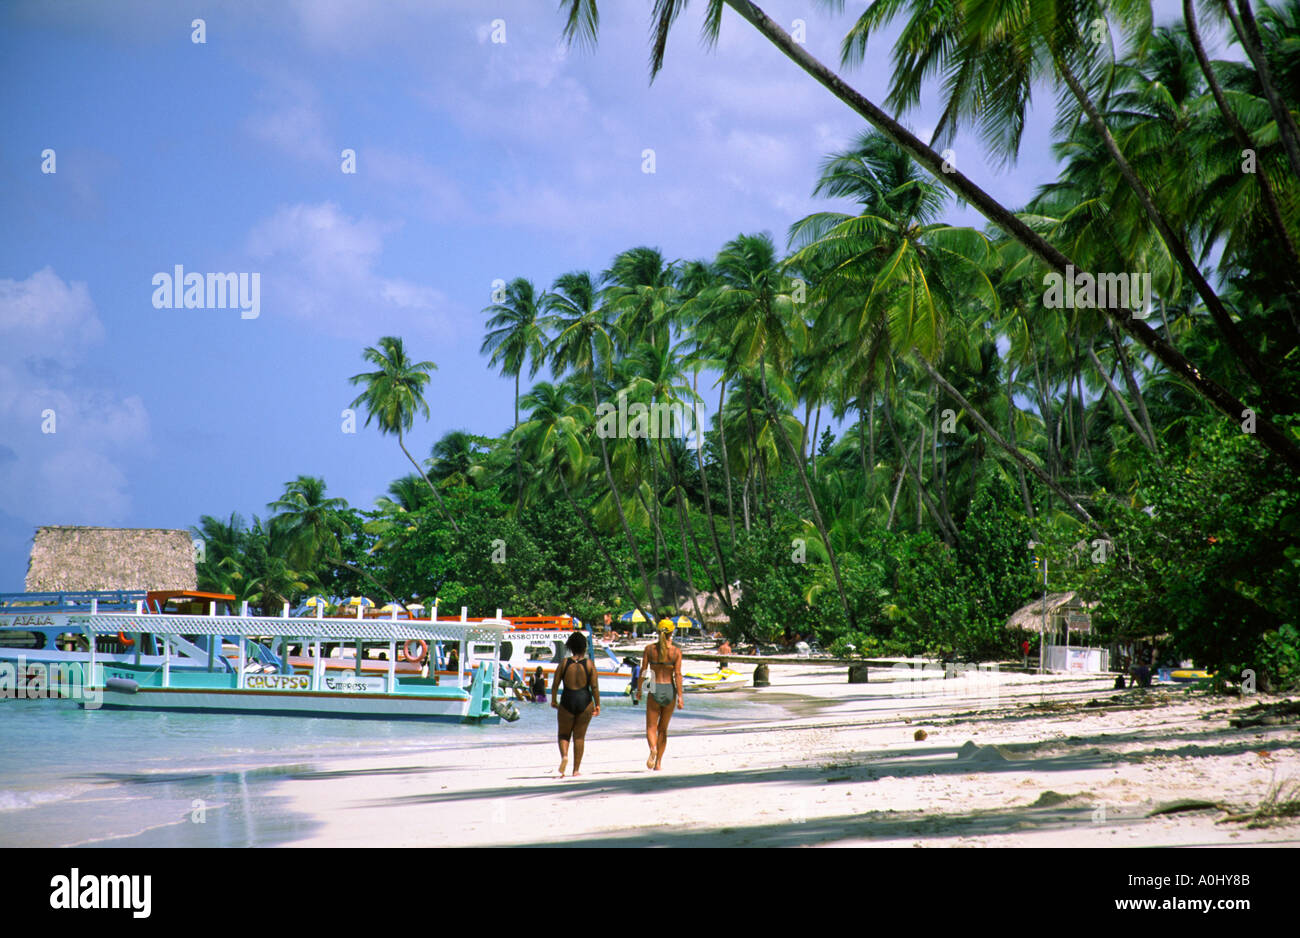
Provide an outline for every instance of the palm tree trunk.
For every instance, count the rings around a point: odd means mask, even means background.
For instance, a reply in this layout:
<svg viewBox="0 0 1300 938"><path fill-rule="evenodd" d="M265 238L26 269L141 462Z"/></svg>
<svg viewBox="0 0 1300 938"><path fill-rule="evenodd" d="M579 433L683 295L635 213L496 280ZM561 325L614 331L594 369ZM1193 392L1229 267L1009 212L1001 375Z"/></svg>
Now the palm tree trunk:
<svg viewBox="0 0 1300 938"><path fill-rule="evenodd" d="M814 480L818 478L816 457L818 446L818 436L820 429L820 421L821 409L819 405L816 412L813 431L812 444L810 450L810 461Z"/></svg>
<svg viewBox="0 0 1300 938"><path fill-rule="evenodd" d="M1109 331L1118 362L1127 387L1136 407L1146 432L1146 437L1158 446L1158 442L1145 402L1144 396L1133 372L1127 353L1124 348L1117 330L1112 323L1108 323Z"/></svg>
<svg viewBox="0 0 1300 938"><path fill-rule="evenodd" d="M520 443L516 435L515 444L515 457L517 480L517 514L522 513L523 503L523 484L522 461L520 453ZM519 396L520 380L518 369L515 376L514 415L514 431L517 436L519 424Z"/></svg>
<svg viewBox="0 0 1300 938"><path fill-rule="evenodd" d="M914 349L913 356L922 366L934 381L957 403L965 410L989 438L1015 460L1035 475L1074 512L1089 525L1100 529L1099 525L1083 507L1045 472L1022 453L1019 449L1008 444L969 403L918 351Z"/></svg>
<svg viewBox="0 0 1300 938"><path fill-rule="evenodd" d="M1198 26L1193 0L1183 0L1183 13L1189 39L1198 62L1219 110L1232 131L1239 147L1245 150L1254 150L1255 146L1234 112L1230 109L1225 95L1203 46ZM1274 233L1289 255L1293 272L1300 269L1300 256L1283 219L1273 189L1266 172L1257 166L1258 171L1254 174L1261 191L1261 198Z"/></svg>
<svg viewBox="0 0 1300 938"><path fill-rule="evenodd" d="M1063 411L1063 422L1069 437L1072 456L1071 464L1077 474L1077 468L1079 448L1075 426L1075 419L1073 403L1074 391L1072 374L1067 374ZM1067 337L1068 342L1073 337Z"/></svg>
<svg viewBox="0 0 1300 938"><path fill-rule="evenodd" d="M916 507L917 511L916 518L916 529L919 533L922 529L925 492L922 477L922 469L924 462L924 451L926 436L926 428L923 422L920 428L918 455L914 475L916 486Z"/></svg>
<svg viewBox="0 0 1300 938"><path fill-rule="evenodd" d="M890 509L885 527L886 531L891 530L898 500L903 484L907 477L907 464L906 455L900 443L895 443L899 450L899 456L900 460L898 472L898 479L890 503Z"/></svg>
<svg viewBox="0 0 1300 938"><path fill-rule="evenodd" d="M680 533L680 539L686 579L696 620L703 627L703 618L698 603L697 592L694 582L688 547L688 528L686 515L683 505L682 484L676 473L676 467L672 460L663 458L662 440L656 440L656 446L660 451L660 461L668 463L670 480L676 496L676 502Z"/></svg>
<svg viewBox="0 0 1300 938"><path fill-rule="evenodd" d="M868 429L869 433L868 438L868 455L870 471L873 475L876 463L876 435L874 421L874 390L869 393L868 400Z"/></svg>
<svg viewBox="0 0 1300 938"><path fill-rule="evenodd" d="M751 0L723 0L792 61L911 156L938 180L1062 276L1073 261L957 170L945 171L943 158L876 105L855 90L790 37ZM1233 394L1207 377L1195 365L1142 321L1119 310L1108 309L1101 311L1151 351L1162 363L1222 413L1238 421L1247 406ZM1300 473L1300 445L1262 415L1256 414L1256 435L1259 441L1294 470Z"/></svg>
<svg viewBox="0 0 1300 938"><path fill-rule="evenodd" d="M1266 371L1256 352L1245 340L1226 307L1202 274L1180 236L1174 231L1119 147L1101 114L1063 56L1056 56L1056 62L1059 72L1086 115L1125 180L1137 197L1148 217L1202 300L1224 339L1247 374L1267 392Z"/></svg>
<svg viewBox="0 0 1300 938"><path fill-rule="evenodd" d="M457 534L461 533L459 528L454 519L447 509L437 489L430 480L419 463L415 461L405 446L402 432L399 427L398 434L399 446L420 475L426 483L433 494L442 512Z"/></svg>
<svg viewBox="0 0 1300 938"><path fill-rule="evenodd" d="M636 609L652 624L656 621L651 613L638 601L636 592L627 582L623 576L621 570L610 555L601 538L590 523L587 510L578 504L572 494L564 477L564 472L561 468L557 473L563 491L568 501L589 535L606 561L621 586L627 593ZM653 595L647 601L653 604Z"/></svg>
<svg viewBox="0 0 1300 938"><path fill-rule="evenodd" d="M1119 392L1112 379L1103 366L1094 349L1090 345L1088 353L1097 372L1102 377L1106 387L1120 408L1127 423L1144 446L1153 453L1157 452L1154 441L1148 438L1144 430Z"/></svg>
<svg viewBox="0 0 1300 938"><path fill-rule="evenodd" d="M662 537L660 525L658 489L658 464L655 456L654 447L647 445L647 449L652 471L652 505L645 506L651 517L655 536L654 549L654 567L657 577L661 568L661 551ZM666 554L666 544L663 550Z"/></svg>
<svg viewBox="0 0 1300 938"><path fill-rule="evenodd" d="M1237 0L1237 11L1233 10L1230 0L1222 0L1222 6L1231 20L1243 47L1255 68L1260 84L1273 115L1293 173L1300 177L1300 130L1296 126L1287 107L1276 90L1249 0Z"/></svg>
<svg viewBox="0 0 1300 938"><path fill-rule="evenodd" d="M916 483L917 497L917 531L921 532L922 510L928 510L935 522L943 541L950 546L957 546L957 533L955 529L949 530L922 483L921 468L924 461L925 427L922 423L920 439L918 441L915 468L911 463L900 435L892 418L892 410L886 401L884 412L891 435L899 449L904 461L904 475L911 474Z"/></svg>
<svg viewBox="0 0 1300 938"><path fill-rule="evenodd" d="M957 529L949 510L947 492L947 439L943 451L942 469L940 465L938 442L940 431L939 397L936 390L934 401L934 425L932 433L932 465L931 482L933 486L938 480L940 523L941 528L946 525L949 530L955 533Z"/></svg>
<svg viewBox="0 0 1300 938"><path fill-rule="evenodd" d="M628 524L622 507L620 494L613 475L607 447L603 435L596 433L601 450L603 467L610 492L623 532L632 552L633 558L644 587L648 603L654 605L656 601L655 593L646 572L635 540ZM589 376L589 382L593 403L593 414L599 409L599 399L597 391L594 367ZM594 349L590 361L596 362Z"/></svg>
<svg viewBox="0 0 1300 938"><path fill-rule="evenodd" d="M727 502L727 512L731 545L734 551L736 541L736 530L734 516L732 481L730 465L727 448L724 421L724 413L726 382L725 373L720 382L719 406L717 424L722 459Z"/></svg>
<svg viewBox="0 0 1300 938"><path fill-rule="evenodd" d="M868 447L866 436L864 415L860 408L860 418L858 422L859 450L859 454L863 477L863 486L865 492L870 484L871 475L868 465L868 455L867 451Z"/></svg>
<svg viewBox="0 0 1300 938"><path fill-rule="evenodd" d="M765 462L759 457L757 438L757 430L753 421L752 408L752 402L748 382L743 382L742 386L744 394L746 418L749 435L751 458L751 463L757 463L758 478L757 482L759 495L759 508L765 508L768 522L768 528L772 529L772 519L770 503L771 493L767 486ZM768 403L764 400L765 408ZM764 389L764 398L766 393Z"/></svg>
<svg viewBox="0 0 1300 938"><path fill-rule="evenodd" d="M838 559L829 537L828 530L824 522L802 462L794 448L778 416L768 413L774 424L779 439L786 448L794 462L805 496L808 500L818 532L826 549L846 617L851 627L856 628L856 618L849 604L840 571ZM761 354L759 358L761 388L766 408L770 399L766 382L765 358Z"/></svg>
<svg viewBox="0 0 1300 938"><path fill-rule="evenodd" d="M725 561L722 553L714 519L708 480L703 458L703 429L697 427L698 438L701 445L696 448L697 463L700 476L707 522L711 539L723 584L726 591L725 601L729 610L731 603ZM694 387L698 401L698 371L694 379ZM720 599L723 594L719 593Z"/></svg>
<svg viewBox="0 0 1300 938"><path fill-rule="evenodd" d="M1007 396L1009 417L1008 432L1009 438L1012 446L1019 448L1016 437L1016 418L1018 411L1014 399L1014 371L1009 367L1008 372ZM1025 506L1027 516L1031 519L1035 517L1035 513L1030 493L1028 488L1023 466L1017 461L1016 468L1023 502Z"/></svg>

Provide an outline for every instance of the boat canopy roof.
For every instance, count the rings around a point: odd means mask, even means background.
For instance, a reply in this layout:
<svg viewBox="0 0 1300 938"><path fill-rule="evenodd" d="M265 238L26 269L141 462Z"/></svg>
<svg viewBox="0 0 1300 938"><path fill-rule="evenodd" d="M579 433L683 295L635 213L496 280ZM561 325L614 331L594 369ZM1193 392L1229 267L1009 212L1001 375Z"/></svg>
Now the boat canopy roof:
<svg viewBox="0 0 1300 938"><path fill-rule="evenodd" d="M126 610L134 610L136 603L146 600L146 590L103 590L99 591L58 591L11 593L0 593L0 611L8 613L43 613L63 611L87 612L93 600L101 608L120 608Z"/></svg>
<svg viewBox="0 0 1300 938"><path fill-rule="evenodd" d="M91 616L82 616L70 623L90 634L136 634L280 636L292 638L385 641L482 641L499 642L511 625L505 620L484 620L472 623L455 620L396 620L301 617L261 617L115 613L101 613Z"/></svg>

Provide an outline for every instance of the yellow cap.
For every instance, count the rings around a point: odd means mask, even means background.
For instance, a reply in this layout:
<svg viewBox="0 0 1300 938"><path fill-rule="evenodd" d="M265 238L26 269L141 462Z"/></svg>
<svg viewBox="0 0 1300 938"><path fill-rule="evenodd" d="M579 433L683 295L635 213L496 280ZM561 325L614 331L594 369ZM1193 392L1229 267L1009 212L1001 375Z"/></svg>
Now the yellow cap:
<svg viewBox="0 0 1300 938"><path fill-rule="evenodd" d="M675 624L671 619L663 618L659 622L657 627L659 631L667 631L671 632L675 630Z"/></svg>

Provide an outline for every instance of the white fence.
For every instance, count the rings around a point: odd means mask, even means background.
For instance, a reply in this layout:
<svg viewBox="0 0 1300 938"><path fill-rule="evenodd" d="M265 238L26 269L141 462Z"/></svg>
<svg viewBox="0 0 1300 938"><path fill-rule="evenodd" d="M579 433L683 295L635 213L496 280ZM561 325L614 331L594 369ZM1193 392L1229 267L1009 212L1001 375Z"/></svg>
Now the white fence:
<svg viewBox="0 0 1300 938"><path fill-rule="evenodd" d="M1050 671L1081 673L1097 673L1110 671L1110 649L1089 647L1073 647L1054 645L1046 645L1045 650L1045 667Z"/></svg>

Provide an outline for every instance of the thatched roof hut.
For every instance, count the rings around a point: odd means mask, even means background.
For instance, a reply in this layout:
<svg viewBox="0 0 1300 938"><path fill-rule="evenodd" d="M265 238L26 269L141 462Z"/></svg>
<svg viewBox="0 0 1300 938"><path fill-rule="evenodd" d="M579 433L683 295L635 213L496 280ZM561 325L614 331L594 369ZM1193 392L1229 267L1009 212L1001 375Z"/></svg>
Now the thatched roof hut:
<svg viewBox="0 0 1300 938"><path fill-rule="evenodd" d="M1075 592L1047 593L1046 600L1046 619L1048 632L1059 631L1061 624L1061 620L1068 611L1085 611L1085 606L1090 608L1092 604L1086 604L1079 600ZM1040 597L1013 613L1006 622L1006 628L1037 632L1043 632L1044 608L1044 600Z"/></svg>
<svg viewBox="0 0 1300 938"><path fill-rule="evenodd" d="M192 536L184 530L110 528L74 526L44 526L37 529L26 578L26 590L30 592L124 589L128 590L197 589L197 580Z"/></svg>

